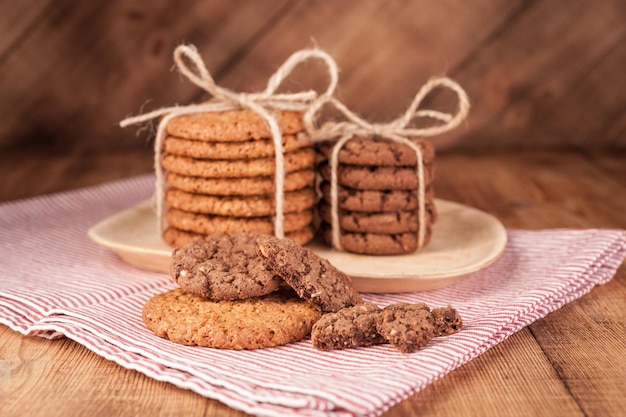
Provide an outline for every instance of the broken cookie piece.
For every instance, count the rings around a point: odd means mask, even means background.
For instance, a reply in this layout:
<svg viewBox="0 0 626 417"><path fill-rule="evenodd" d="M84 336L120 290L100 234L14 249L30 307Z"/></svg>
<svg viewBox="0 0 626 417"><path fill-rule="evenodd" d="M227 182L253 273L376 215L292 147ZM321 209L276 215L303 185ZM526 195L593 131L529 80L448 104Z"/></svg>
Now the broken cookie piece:
<svg viewBox="0 0 626 417"><path fill-rule="evenodd" d="M458 312L451 306L449 305L444 308L436 308L432 309L432 313L435 325L435 336L451 335L461 330L463 326L463 322Z"/></svg>
<svg viewBox="0 0 626 417"><path fill-rule="evenodd" d="M380 314L377 323L377 331L388 340L391 345L403 353L411 353L426 345L431 339L435 337L435 321L427 305L422 303L417 304L399 303L385 307Z"/></svg>
<svg viewBox="0 0 626 417"><path fill-rule="evenodd" d="M268 236L259 240L257 247L258 253L265 263L269 270L278 275L302 297L308 300L324 313L336 312L346 307L350 307L362 303L361 296L353 286L350 277L336 268L326 259L319 256L309 249L304 247L289 239L281 239Z"/></svg>
<svg viewBox="0 0 626 417"><path fill-rule="evenodd" d="M453 334L461 330L462 326L462 321L458 312L450 306L443 308L437 308L432 310L424 303L411 304L407 303L397 303L381 309L373 304L363 304L342 309L336 313L325 314L313 327L311 335L313 346L320 350L329 350L350 348L388 343L403 353L413 353L430 342L434 337Z"/></svg>
<svg viewBox="0 0 626 417"><path fill-rule="evenodd" d="M387 341L377 332L376 325L381 309L377 306L373 304L362 304L355 306L342 309L335 313L326 314L314 324L311 335L313 346L318 349L326 351L331 350L370 346L383 343Z"/></svg>

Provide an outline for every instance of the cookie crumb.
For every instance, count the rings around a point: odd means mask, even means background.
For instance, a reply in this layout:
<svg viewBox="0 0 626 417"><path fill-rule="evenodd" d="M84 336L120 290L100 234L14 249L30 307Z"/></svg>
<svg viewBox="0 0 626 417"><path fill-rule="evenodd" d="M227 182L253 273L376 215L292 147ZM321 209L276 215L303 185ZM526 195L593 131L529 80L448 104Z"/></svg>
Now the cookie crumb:
<svg viewBox="0 0 626 417"><path fill-rule="evenodd" d="M450 305L444 308L436 308L432 309L432 313L435 325L435 335L437 336L450 335L459 332L463 326L463 322L457 310Z"/></svg>

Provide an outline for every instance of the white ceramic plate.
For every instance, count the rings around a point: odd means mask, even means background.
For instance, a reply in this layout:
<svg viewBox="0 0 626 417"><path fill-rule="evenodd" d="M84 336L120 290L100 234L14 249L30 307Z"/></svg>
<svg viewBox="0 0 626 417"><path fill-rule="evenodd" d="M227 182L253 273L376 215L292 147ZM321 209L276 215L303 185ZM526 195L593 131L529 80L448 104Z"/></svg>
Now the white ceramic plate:
<svg viewBox="0 0 626 417"><path fill-rule="evenodd" d="M421 252L397 256L366 256L337 251L318 241L311 242L307 246L320 255L328 259L334 266L353 277L353 281L358 290L364 292L397 292L430 290L451 284L467 275L489 265L501 255L506 246L507 238L506 230L497 218L480 210L449 201L435 199L439 216L430 242ZM124 261L139 268L168 273L172 249L162 239L158 231L156 218L150 201L144 201L104 220L92 227L88 232L89 237L94 241L118 254Z"/></svg>

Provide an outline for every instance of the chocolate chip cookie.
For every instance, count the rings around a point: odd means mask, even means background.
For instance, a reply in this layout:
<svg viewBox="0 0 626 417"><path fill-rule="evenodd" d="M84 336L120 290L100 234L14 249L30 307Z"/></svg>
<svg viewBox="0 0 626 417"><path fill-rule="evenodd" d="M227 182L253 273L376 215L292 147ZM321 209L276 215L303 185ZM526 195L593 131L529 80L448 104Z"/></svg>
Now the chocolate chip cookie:
<svg viewBox="0 0 626 417"><path fill-rule="evenodd" d="M439 308L432 308L432 314L434 319L435 331L435 336L450 335L459 332L463 326L463 322L461 317L457 310L449 305L447 307Z"/></svg>
<svg viewBox="0 0 626 417"><path fill-rule="evenodd" d="M346 210L360 212L385 212L415 210L418 209L417 191L413 190L361 190L338 186L338 208ZM330 204L331 200L330 182L324 181L320 183L320 188L324 201ZM425 189L425 201L432 201L434 198L434 188L430 186Z"/></svg>
<svg viewBox="0 0 626 417"><path fill-rule="evenodd" d="M422 303L417 304L397 303L385 307L378 318L377 327L378 332L389 341L392 346L404 353L411 353L426 345L431 339L435 337L435 322L428 306Z"/></svg>
<svg viewBox="0 0 626 417"><path fill-rule="evenodd" d="M322 316L313 326L311 334L312 345L319 350L331 350L370 346L382 343L386 341L377 331L376 326L381 310L379 307L373 304L360 304L355 306L342 309L335 313L329 313Z"/></svg>
<svg viewBox="0 0 626 417"><path fill-rule="evenodd" d="M301 246L292 240L268 237L260 240L257 246L258 253L264 260L269 270L282 277L287 284L294 288L298 295L308 300L319 308L323 313L336 312L344 308L363 303L361 297L353 285L350 277L336 268L326 259L319 256L309 249Z"/></svg>
<svg viewBox="0 0 626 417"><path fill-rule="evenodd" d="M278 289L281 284L282 279L267 268L264 262L256 253L256 249L260 234L239 233L234 235L218 234L209 235L201 239L197 239L189 246L182 248L175 249L172 254L171 275L176 282L185 292L213 300L228 300L243 299L268 294Z"/></svg>
<svg viewBox="0 0 626 417"><path fill-rule="evenodd" d="M417 163L417 156L415 151L409 146L380 138L366 138L355 136L345 143L339 151L338 156L338 161L342 164L374 166L372 165L393 166L410 166L415 167ZM422 155L423 164L431 164L435 156L435 148L430 140L418 138L410 140L420 148ZM334 145L334 143L322 143L319 147L319 151L325 159L329 159Z"/></svg>

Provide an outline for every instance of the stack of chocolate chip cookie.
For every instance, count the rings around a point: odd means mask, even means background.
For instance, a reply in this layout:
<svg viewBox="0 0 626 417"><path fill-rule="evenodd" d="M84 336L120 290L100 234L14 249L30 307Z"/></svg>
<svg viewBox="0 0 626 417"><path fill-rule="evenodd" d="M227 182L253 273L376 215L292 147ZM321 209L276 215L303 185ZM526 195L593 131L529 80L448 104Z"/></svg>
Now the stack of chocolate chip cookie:
<svg viewBox="0 0 626 417"><path fill-rule="evenodd" d="M414 150L405 145L381 139L355 137L344 144L338 154L338 167L337 171L339 222L341 233L340 243L345 250L356 253L374 255L391 255L411 253L418 249L419 214L418 201L418 179L416 173L417 156ZM424 245L429 241L432 226L436 220L433 186L434 170L433 166L435 150L432 144L426 140L414 139L413 142L421 148L424 166L425 204L425 231ZM318 148L322 157L320 171L324 180L321 184L323 198L319 205L324 237L330 244L331 240L331 198L330 185L331 171L328 162L333 144L324 144Z"/></svg>
<svg viewBox="0 0 626 417"><path fill-rule="evenodd" d="M168 207L166 215L167 225L164 235L165 242L176 247L186 246L194 237L219 233L233 234L239 232L274 234L275 198L275 150L268 125L262 117L248 110L229 111L186 115L172 119L167 126L167 135L163 145L162 167L166 174L167 187L165 198ZM314 168L315 152L310 143L299 140L296 135L303 130L301 113L282 111L274 114L283 133L283 146L285 173L284 188L284 230L286 235L301 244L307 243L314 235L313 223L315 206L317 198L314 188L315 174Z"/></svg>

